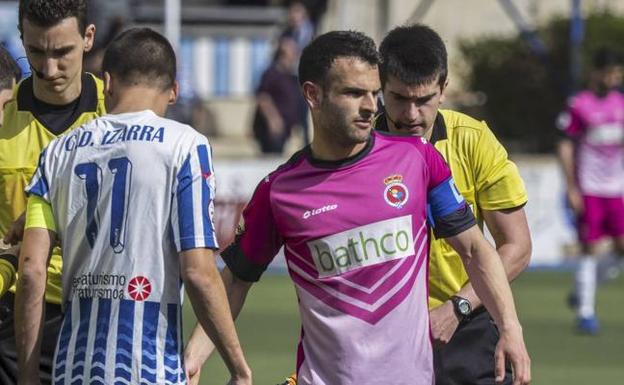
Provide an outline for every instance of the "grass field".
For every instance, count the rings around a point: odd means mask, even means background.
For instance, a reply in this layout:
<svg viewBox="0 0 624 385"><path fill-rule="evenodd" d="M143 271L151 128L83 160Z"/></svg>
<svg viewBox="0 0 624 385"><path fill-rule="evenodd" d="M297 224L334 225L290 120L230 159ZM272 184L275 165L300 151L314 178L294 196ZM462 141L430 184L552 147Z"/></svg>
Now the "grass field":
<svg viewBox="0 0 624 385"><path fill-rule="evenodd" d="M527 272L512 285L524 330L526 342L531 355L534 385L578 385L623 384L624 370L624 281L622 277L602 287L599 292L597 302L602 329L601 335L594 337L575 335L573 328L573 315L564 302L570 283L570 274L558 272ZM293 370L295 363L295 350L299 332L299 324L294 290L288 276L266 275L261 282L253 287L237 326L247 357L254 372L254 383L260 385L274 385ZM228 374L216 353L202 369L202 385L224 385ZM193 321L187 302L186 333L190 332Z"/></svg>

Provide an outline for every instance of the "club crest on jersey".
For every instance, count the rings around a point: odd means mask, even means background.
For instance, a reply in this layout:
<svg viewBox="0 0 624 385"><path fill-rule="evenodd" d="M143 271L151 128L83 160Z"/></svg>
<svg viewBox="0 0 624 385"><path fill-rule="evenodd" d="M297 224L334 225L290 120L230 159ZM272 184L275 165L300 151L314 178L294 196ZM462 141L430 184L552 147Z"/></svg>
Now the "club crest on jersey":
<svg viewBox="0 0 624 385"><path fill-rule="evenodd" d="M409 196L409 192L407 187L402 183L403 179L402 175L398 174L393 174L384 179L384 183L386 187L384 191L384 198L387 203L391 206L399 209L403 207L408 200Z"/></svg>

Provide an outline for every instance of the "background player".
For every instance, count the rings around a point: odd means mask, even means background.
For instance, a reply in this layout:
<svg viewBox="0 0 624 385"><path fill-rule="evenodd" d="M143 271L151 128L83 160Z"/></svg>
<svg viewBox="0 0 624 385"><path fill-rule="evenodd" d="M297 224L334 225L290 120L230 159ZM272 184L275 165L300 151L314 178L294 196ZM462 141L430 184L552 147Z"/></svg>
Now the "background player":
<svg viewBox="0 0 624 385"><path fill-rule="evenodd" d="M217 248L213 219L214 176L207 139L188 126L163 118L168 105L177 98L176 61L172 47L164 37L149 29L132 29L123 33L110 44L104 56L106 104L110 114L84 125L73 132L51 142L42 155L37 171L28 188L30 194L25 235L21 253L16 308L18 348L21 382L37 381L38 357L41 334L46 261L58 233L64 252L63 296L65 305L63 326L57 349L54 370L55 383L70 384L77 380L104 383L178 384L186 381L180 354L182 348L180 283L182 278L199 321L215 340L232 375L232 384L251 384L251 374L242 354L212 250Z"/></svg>
<svg viewBox="0 0 624 385"><path fill-rule="evenodd" d="M570 99L567 111L562 114L558 120L559 127L564 135L558 146L558 152L566 180L568 201L577 216L578 238L582 245L584 255L580 259L575 276L575 293L578 299L577 314L577 330L582 333L595 334L599 331L599 323L595 315L596 271L599 241L607 237L612 237L615 241L615 247L620 255L624 252L624 95L617 89L622 83L622 60L614 51L603 49L595 54L593 66L590 76L589 88L580 92Z"/></svg>
<svg viewBox="0 0 624 385"><path fill-rule="evenodd" d="M314 138L310 146L299 152L260 183L243 214L244 220L234 244L221 253L228 267L222 272L234 314L238 316L250 285L259 278L283 244L290 275L296 286L302 323L302 333L297 359L298 384L431 384L433 380L432 355L426 293L427 248L426 203L430 204L436 235L446 238L463 256L475 286L501 326L501 338L497 350L497 380L503 380L505 356L514 364L517 385L530 382L529 360L525 349L510 290L497 254L474 225L474 217L454 186L448 169L442 158L426 140L419 138L386 136L371 132L379 87L378 56L373 41L359 33L338 31L321 35L303 50L298 76L314 122ZM200 328L196 328L185 352L186 362L195 370L205 360L208 349Z"/></svg>
<svg viewBox="0 0 624 385"><path fill-rule="evenodd" d="M531 241L523 205L527 202L527 195L516 167L507 157L507 153L485 123L455 111L438 109L444 99L448 73L446 48L441 38L435 31L424 25L410 25L396 28L389 32L380 45L381 62L380 71L385 111L377 120L378 129L421 136L430 141L446 160L459 190L470 206L481 228L484 219L495 240L497 250L510 281L517 277L526 267L530 259ZM436 374L436 384L492 384L494 379L494 356L498 335L496 328L469 280L460 255L443 239L433 236L430 247L429 300L432 333L436 343L434 359ZM504 383L512 384L512 371L508 366Z"/></svg>
<svg viewBox="0 0 624 385"><path fill-rule="evenodd" d="M21 78L21 70L4 46L0 45L0 128L2 127L3 115L4 106L13 98L13 88L18 80ZM4 246L0 252L0 298L12 286L15 279L15 273L17 269L17 249L7 250Z"/></svg>
<svg viewBox="0 0 624 385"><path fill-rule="evenodd" d="M15 98L6 105L3 127L0 133L0 167L3 171L0 175L0 231L6 243L15 244L20 241L23 234L23 216L26 206L25 187L36 167L41 150L54 138L104 113L103 84L99 79L82 71L83 54L91 48L96 28L86 23L86 0L24 0L19 2L18 25L27 58L33 74L19 83L15 91ZM50 383L54 350L61 322L61 263L60 250L56 248L51 258L47 273L45 333L42 344L41 375L42 383ZM0 324L0 384L14 384L17 380L17 368L13 312L14 304L14 288L0 299L0 306L5 309Z"/></svg>

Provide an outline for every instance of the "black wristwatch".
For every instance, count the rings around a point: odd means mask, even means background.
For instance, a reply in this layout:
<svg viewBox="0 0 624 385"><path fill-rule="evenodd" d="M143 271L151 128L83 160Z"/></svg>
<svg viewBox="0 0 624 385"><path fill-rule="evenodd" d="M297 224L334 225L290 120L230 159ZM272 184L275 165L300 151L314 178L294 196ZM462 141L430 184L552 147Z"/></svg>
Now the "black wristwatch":
<svg viewBox="0 0 624 385"><path fill-rule="evenodd" d="M464 320L469 318L473 310L470 301L462 297L456 296L451 296L451 300L453 304L455 314L456 314L460 321Z"/></svg>

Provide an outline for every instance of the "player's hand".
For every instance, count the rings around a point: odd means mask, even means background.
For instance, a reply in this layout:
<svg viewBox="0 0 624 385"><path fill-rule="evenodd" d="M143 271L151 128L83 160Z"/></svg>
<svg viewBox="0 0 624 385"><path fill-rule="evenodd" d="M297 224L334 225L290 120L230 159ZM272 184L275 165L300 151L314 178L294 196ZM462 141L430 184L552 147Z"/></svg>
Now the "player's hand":
<svg viewBox="0 0 624 385"><path fill-rule="evenodd" d="M575 187L570 187L567 191L567 199L570 206L576 215L581 215L584 211L584 205L582 195L579 190Z"/></svg>
<svg viewBox="0 0 624 385"><path fill-rule="evenodd" d="M199 384L201 374L201 370L202 364L197 360L193 359L193 357L185 355L184 359L187 381L189 385L195 385Z"/></svg>
<svg viewBox="0 0 624 385"><path fill-rule="evenodd" d="M440 306L430 311L430 317L432 336L436 345L444 345L448 343L454 334L459 324L459 320L456 314L455 314L452 302L449 300Z"/></svg>
<svg viewBox="0 0 624 385"><path fill-rule="evenodd" d="M526 385L530 383L531 379L530 359L524 343L521 326L518 323L517 325L501 331L499 340L495 352L495 379L497 383L502 383L505 376L505 364L507 358L510 361L513 372L513 385Z"/></svg>
<svg viewBox="0 0 624 385"><path fill-rule="evenodd" d="M11 226L8 232L4 235L3 241L8 244L14 245L21 241L23 237L24 233L25 219L25 212L16 219L16 220Z"/></svg>

